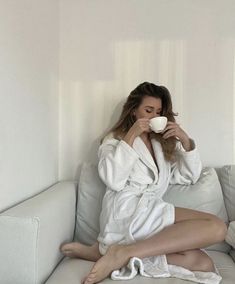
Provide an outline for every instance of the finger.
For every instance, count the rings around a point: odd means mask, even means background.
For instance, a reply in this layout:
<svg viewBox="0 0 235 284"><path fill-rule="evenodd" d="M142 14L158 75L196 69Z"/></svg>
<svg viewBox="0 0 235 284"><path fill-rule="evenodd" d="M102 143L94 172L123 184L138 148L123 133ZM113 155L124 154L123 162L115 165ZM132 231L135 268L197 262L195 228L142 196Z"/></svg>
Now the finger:
<svg viewBox="0 0 235 284"><path fill-rule="evenodd" d="M180 124L176 123L177 122L172 122L168 121L167 124L167 126L175 126L180 127Z"/></svg>
<svg viewBox="0 0 235 284"><path fill-rule="evenodd" d="M150 128L150 125L148 123L144 123L140 125L141 128L148 129Z"/></svg>
<svg viewBox="0 0 235 284"><path fill-rule="evenodd" d="M176 132L175 129L171 129L173 130L168 130L163 136L164 139L166 139L173 136L176 136Z"/></svg>
<svg viewBox="0 0 235 284"><path fill-rule="evenodd" d="M136 121L142 121L149 122L149 119L147 118L140 118Z"/></svg>
<svg viewBox="0 0 235 284"><path fill-rule="evenodd" d="M168 121L167 120L167 124L178 124L176 122Z"/></svg>
<svg viewBox="0 0 235 284"><path fill-rule="evenodd" d="M165 133L166 131L174 129L176 130L180 128L179 127L178 125L170 125L166 126L166 127L163 132Z"/></svg>
<svg viewBox="0 0 235 284"><path fill-rule="evenodd" d="M143 123L139 125L139 128L143 131L150 131L150 127L148 123Z"/></svg>
<svg viewBox="0 0 235 284"><path fill-rule="evenodd" d="M173 129L177 127L177 125L167 125L165 129L165 130L169 129Z"/></svg>

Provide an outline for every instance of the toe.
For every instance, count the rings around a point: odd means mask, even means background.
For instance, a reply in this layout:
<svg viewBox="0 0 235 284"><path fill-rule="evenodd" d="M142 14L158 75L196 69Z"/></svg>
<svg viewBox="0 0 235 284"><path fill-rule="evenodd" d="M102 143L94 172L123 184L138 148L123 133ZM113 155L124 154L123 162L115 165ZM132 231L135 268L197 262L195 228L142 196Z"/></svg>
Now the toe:
<svg viewBox="0 0 235 284"><path fill-rule="evenodd" d="M85 284L89 284L96 283L96 274L94 273L90 273L87 277L85 283Z"/></svg>
<svg viewBox="0 0 235 284"><path fill-rule="evenodd" d="M85 284L87 277L86 275L83 279L82 277L81 284Z"/></svg>
<svg viewBox="0 0 235 284"><path fill-rule="evenodd" d="M63 251L65 244L61 244L59 248L61 252L62 251Z"/></svg>
<svg viewBox="0 0 235 284"><path fill-rule="evenodd" d="M91 284L95 283L95 282L88 278L87 278L85 282L83 283L86 284Z"/></svg>
<svg viewBox="0 0 235 284"><path fill-rule="evenodd" d="M67 250L69 246L69 243L64 243L60 245L60 251L62 251L62 252Z"/></svg>

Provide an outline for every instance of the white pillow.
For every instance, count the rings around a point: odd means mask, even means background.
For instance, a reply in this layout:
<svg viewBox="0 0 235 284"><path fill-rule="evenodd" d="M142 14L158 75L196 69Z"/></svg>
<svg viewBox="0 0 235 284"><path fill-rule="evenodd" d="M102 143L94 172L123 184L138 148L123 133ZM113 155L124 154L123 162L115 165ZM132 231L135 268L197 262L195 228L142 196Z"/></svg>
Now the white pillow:
<svg viewBox="0 0 235 284"><path fill-rule="evenodd" d="M192 185L170 185L168 189L163 198L166 201L173 204L177 207L181 207L188 208L210 213L215 215L219 217L226 223L228 223L228 217L224 202L223 195L220 183L216 172L214 168L208 167L203 168L203 169L199 179L196 184ZM224 242L208 247L208 249L221 251L228 252L231 248Z"/></svg>
<svg viewBox="0 0 235 284"><path fill-rule="evenodd" d="M169 185L168 189L163 198L164 200L173 204L178 207L184 207L206 212L211 213L216 215L226 222L228 222L228 218L226 210L224 203L222 191L220 183L218 177L214 168L205 167L202 171L199 179L196 184L192 185Z"/></svg>
<svg viewBox="0 0 235 284"><path fill-rule="evenodd" d="M224 196L225 204L226 208L228 213L229 221L234 221L235 219L235 165L227 165L223 167L218 169L217 170L218 174L221 184Z"/></svg>
<svg viewBox="0 0 235 284"><path fill-rule="evenodd" d="M99 216L101 211L102 203L103 195L104 197L106 187L99 177L98 172L97 166L90 163L84 163L82 166L78 188L77 213L75 233L75 240L83 243L89 245L93 244L96 240L99 233Z"/></svg>

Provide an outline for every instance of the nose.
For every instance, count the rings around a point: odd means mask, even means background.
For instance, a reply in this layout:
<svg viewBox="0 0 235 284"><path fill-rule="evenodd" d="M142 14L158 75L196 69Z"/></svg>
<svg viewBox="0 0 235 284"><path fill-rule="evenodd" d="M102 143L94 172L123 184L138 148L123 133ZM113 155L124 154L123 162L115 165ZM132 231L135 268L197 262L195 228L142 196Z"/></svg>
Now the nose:
<svg viewBox="0 0 235 284"><path fill-rule="evenodd" d="M161 116L158 114L154 114L150 117L153 118Z"/></svg>

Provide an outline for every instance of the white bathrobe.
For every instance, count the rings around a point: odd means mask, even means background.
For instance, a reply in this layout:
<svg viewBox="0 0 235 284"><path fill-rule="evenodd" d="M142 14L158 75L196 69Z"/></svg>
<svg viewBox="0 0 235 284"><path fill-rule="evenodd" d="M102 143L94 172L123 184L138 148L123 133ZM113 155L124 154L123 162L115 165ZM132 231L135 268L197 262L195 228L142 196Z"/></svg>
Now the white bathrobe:
<svg viewBox="0 0 235 284"><path fill-rule="evenodd" d="M99 161L98 170L101 178L107 187L105 195L103 200L100 218L100 233L98 238L100 253L104 254L109 246L114 243L125 244L133 243L138 240L147 238L159 232L165 227L174 223L175 217L175 210L173 205L162 200L162 198L169 184L192 184L196 182L200 175L202 166L198 152L196 148L188 152L184 151L180 143L177 145L176 162L172 163L165 160L160 142L153 139L151 140L157 165L157 167L148 149L140 137L136 137L132 147L122 140L120 141L114 138L106 139L99 149ZM142 259L136 258L132 258L127 266L112 273L112 279L132 279L139 271L143 276L152 277L177 277L202 283L211 283L215 284L220 282L221 277L215 273L209 272L199 272L201 278L194 273L181 267L167 264L167 260L165 255L159 255L161 256L149 257Z"/></svg>

